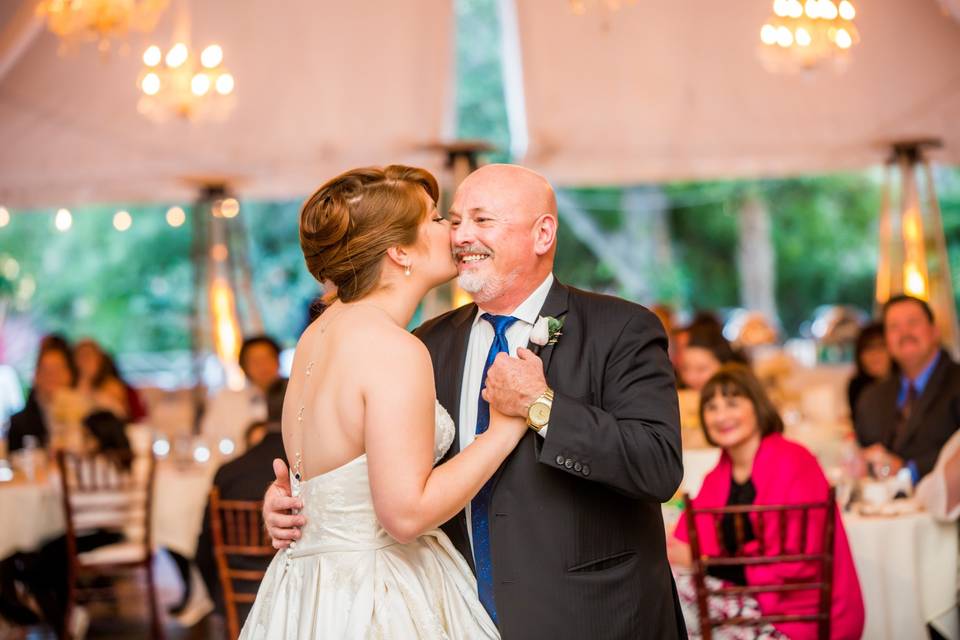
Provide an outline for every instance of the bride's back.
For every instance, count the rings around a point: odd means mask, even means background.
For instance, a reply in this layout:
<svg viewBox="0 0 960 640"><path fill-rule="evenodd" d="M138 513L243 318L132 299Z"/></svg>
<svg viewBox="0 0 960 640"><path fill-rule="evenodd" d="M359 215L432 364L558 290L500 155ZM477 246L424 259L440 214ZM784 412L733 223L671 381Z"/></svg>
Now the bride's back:
<svg viewBox="0 0 960 640"><path fill-rule="evenodd" d="M282 420L284 444L288 458L294 464L300 454L302 462L302 474L305 479L325 473L351 461L364 453L364 405L362 389L365 373L371 367L386 366L369 346L385 340L396 339L396 328L378 309L359 304L349 306L336 304L329 308L304 331L297 346L284 403Z"/></svg>

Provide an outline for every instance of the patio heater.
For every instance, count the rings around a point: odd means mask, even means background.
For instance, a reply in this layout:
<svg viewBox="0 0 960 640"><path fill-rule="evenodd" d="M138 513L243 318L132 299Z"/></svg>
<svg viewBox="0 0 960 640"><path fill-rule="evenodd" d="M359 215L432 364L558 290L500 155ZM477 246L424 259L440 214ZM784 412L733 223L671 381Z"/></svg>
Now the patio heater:
<svg viewBox="0 0 960 640"><path fill-rule="evenodd" d="M878 310L892 295L907 294L927 301L934 313L944 346L956 357L960 354L960 340L952 281L941 214L935 191L932 169L924 154L924 149L940 147L940 140L904 140L894 143L887 165L882 196L879 241L879 260L876 279L875 302Z"/></svg>

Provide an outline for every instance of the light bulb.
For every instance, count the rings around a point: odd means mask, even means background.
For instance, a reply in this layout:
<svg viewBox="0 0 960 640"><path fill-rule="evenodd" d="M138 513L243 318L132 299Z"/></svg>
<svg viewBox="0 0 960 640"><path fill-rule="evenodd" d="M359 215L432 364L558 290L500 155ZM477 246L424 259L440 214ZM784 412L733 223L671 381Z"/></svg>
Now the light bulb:
<svg viewBox="0 0 960 640"><path fill-rule="evenodd" d="M216 89L219 94L224 95L230 94L234 88L234 79L232 75L228 73L225 73L218 76L216 82Z"/></svg>
<svg viewBox="0 0 960 640"><path fill-rule="evenodd" d="M152 448L154 453L159 457L164 457L168 455L170 451L170 444L168 440L164 439L157 439L153 444Z"/></svg>
<svg viewBox="0 0 960 640"><path fill-rule="evenodd" d="M841 18L848 21L852 21L856 15L856 11L852 3L848 0L842 0L839 5L839 14Z"/></svg>
<svg viewBox="0 0 960 640"><path fill-rule="evenodd" d="M208 447L200 445L196 447L193 454L194 460L199 463L204 463L209 461L211 453Z"/></svg>
<svg viewBox="0 0 960 640"><path fill-rule="evenodd" d="M228 198L221 201L220 211L221 215L226 218L232 218L239 214L240 208L239 202L234 198Z"/></svg>
<svg viewBox="0 0 960 640"><path fill-rule="evenodd" d="M178 227L184 224L186 217L184 210L177 206L169 208L166 214L166 222L172 227Z"/></svg>
<svg viewBox="0 0 960 640"><path fill-rule="evenodd" d="M790 0L774 0L773 6L773 10L776 15L780 17L787 17L790 12Z"/></svg>
<svg viewBox="0 0 960 640"><path fill-rule="evenodd" d="M153 96L157 94L161 87L161 82L159 77L156 73L150 72L144 76L141 84L141 88L144 93L149 96Z"/></svg>
<svg viewBox="0 0 960 640"><path fill-rule="evenodd" d="M132 224L132 218L129 212L122 210L114 214L113 223L114 228L118 231L123 232L129 229Z"/></svg>
<svg viewBox="0 0 960 640"><path fill-rule="evenodd" d="M848 32L843 28L837 29L836 38L836 43L839 48L844 49L849 49L852 45L852 38Z"/></svg>
<svg viewBox="0 0 960 640"><path fill-rule="evenodd" d="M821 16L822 17L828 20L833 20L837 18L838 12L837 6L831 0L827 0L822 3Z"/></svg>
<svg viewBox="0 0 960 640"><path fill-rule="evenodd" d="M820 17L820 3L816 0L806 0L804 11L809 18L814 19Z"/></svg>
<svg viewBox="0 0 960 640"><path fill-rule="evenodd" d="M167 66L174 69L179 67L185 63L188 57L188 50L185 44L181 42L174 45L167 54L166 61Z"/></svg>
<svg viewBox="0 0 960 640"><path fill-rule="evenodd" d="M774 45L777 41L777 28L770 24L765 24L761 30L761 41L767 45Z"/></svg>
<svg viewBox="0 0 960 640"><path fill-rule="evenodd" d="M206 68L211 69L220 65L223 59L223 52L220 46L215 44L212 44L203 50L201 54L201 64Z"/></svg>
<svg viewBox="0 0 960 640"><path fill-rule="evenodd" d="M72 216L69 210L63 208L58 210L55 216L55 227L62 232L69 230L72 225Z"/></svg>
<svg viewBox="0 0 960 640"><path fill-rule="evenodd" d="M10 214L7 208L0 206L0 227L4 227L8 225L10 221Z"/></svg>
<svg viewBox="0 0 960 640"><path fill-rule="evenodd" d="M781 47L785 48L790 47L793 43L793 37L792 33L788 27L784 26L780 26L777 31L777 42Z"/></svg>
<svg viewBox="0 0 960 640"><path fill-rule="evenodd" d="M210 78L205 74L197 74L192 78L191 85L191 89L194 94L198 96L206 95L209 92L211 84Z"/></svg>
<svg viewBox="0 0 960 640"><path fill-rule="evenodd" d="M812 39L809 33L806 29L802 27L797 27L795 34L795 39L798 45L804 47L808 46L812 43Z"/></svg>
<svg viewBox="0 0 960 640"><path fill-rule="evenodd" d="M159 47L155 45L151 45L143 54L143 61L146 66L153 67L159 65L162 59L162 53Z"/></svg>

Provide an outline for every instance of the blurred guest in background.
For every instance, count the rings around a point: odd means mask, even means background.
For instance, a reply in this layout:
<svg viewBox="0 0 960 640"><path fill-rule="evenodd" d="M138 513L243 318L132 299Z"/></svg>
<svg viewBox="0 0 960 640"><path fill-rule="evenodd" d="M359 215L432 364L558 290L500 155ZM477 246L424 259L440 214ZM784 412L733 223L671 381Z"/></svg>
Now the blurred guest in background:
<svg viewBox="0 0 960 640"><path fill-rule="evenodd" d="M88 397L92 406L98 409L110 411L123 421L135 422L144 416L143 405L134 389L122 379L113 360L102 348L99 344L91 339L84 339L77 342L74 347L74 354L79 374L77 389Z"/></svg>
<svg viewBox="0 0 960 640"><path fill-rule="evenodd" d="M677 383L679 388L688 388L680 375L683 365L683 357L692 334L711 338L716 337L723 338L722 323L713 312L700 310L696 313L690 323L684 327L674 328L670 336L670 356L678 377Z"/></svg>
<svg viewBox="0 0 960 640"><path fill-rule="evenodd" d="M743 365L726 365L703 386L700 412L706 439L723 450L719 463L705 478L693 506L702 508L742 505L795 504L826 501L830 487L815 457L802 446L782 437L783 422L754 374ZM864 627L864 606L856 571L838 509L829 516L835 520L834 577L832 596L832 638L859 639ZM769 513L760 527L757 516L746 519L742 526L743 555L817 553L825 520L823 513L813 512L801 520L800 512L787 512L787 528L798 527L807 522L806 549L784 549L776 513ZM742 586L787 584L815 580L819 570L816 565L796 563L711 568L710 578ZM817 613L819 593L806 590L732 598L721 607L733 617L757 608L764 615L808 615ZM719 530L706 516L695 523L703 552L711 557L738 553L735 520L728 514L721 519ZM689 567L692 561L686 519L682 515L668 544L668 554L674 567ZM763 637L816 638L816 624L784 622L759 630ZM678 587L689 631L698 628L696 591L689 576L680 576Z"/></svg>
<svg viewBox="0 0 960 640"><path fill-rule="evenodd" d="M203 419L201 431L204 437L214 446L222 439L230 439L236 446L238 451L242 452L244 433L251 423L265 420L267 415L266 394L270 386L280 378L280 355L281 349L277 342L264 334L245 339L239 353L239 364L246 377L247 385L241 390L223 389L209 400Z"/></svg>
<svg viewBox="0 0 960 640"><path fill-rule="evenodd" d="M23 410L11 416L8 437L8 447L11 452L22 448L24 436L35 436L40 446L46 446L50 439L50 416L55 400L65 390L69 390L75 385L77 378L77 369L69 346L65 340L58 336L49 336L42 340L35 370L33 385Z"/></svg>
<svg viewBox="0 0 960 640"><path fill-rule="evenodd" d="M916 498L933 517L944 522L957 521L960 517L960 431L956 431L941 450L933 470L922 479L917 487Z"/></svg>
<svg viewBox="0 0 960 640"><path fill-rule="evenodd" d="M855 431L868 466L879 478L895 474L902 468L908 469L914 483L931 471L940 451L960 425L960 367L940 345L940 335L931 309L924 300L904 295L892 297L884 306L882 316L886 345L895 366L892 374L863 391L857 403L855 415Z"/></svg>
<svg viewBox="0 0 960 640"><path fill-rule="evenodd" d="M684 349L683 360L679 372L685 387L699 392L710 378L720 369L722 365L731 362L744 363L722 334L710 327L701 327L688 330L688 338Z"/></svg>
<svg viewBox="0 0 960 640"><path fill-rule="evenodd" d="M244 454L222 466L217 472L214 481L222 499L256 501L261 500L267 487L274 479L272 462L276 457L286 461L281 430L281 418L284 397L287 385L287 379L276 379L267 392L268 417L265 423L253 423L246 432L252 439L256 439L256 432L262 432L262 437L250 446ZM218 611L224 612L223 599L213 549L213 543L210 525L210 512L208 504L202 530L198 540L195 562L203 581L202 586L192 570L189 591L189 601L177 618L183 626L192 626L213 609L208 593L212 596ZM253 560L244 568L264 571L272 558ZM246 618L247 607L240 610L240 622ZM258 584L248 583L252 593L256 593Z"/></svg>
<svg viewBox="0 0 960 640"><path fill-rule="evenodd" d="M862 328L856 340L855 347L855 359L856 373L849 383L848 388L848 398L851 417L855 418L855 411L858 400L861 394L868 386L885 378L889 375L891 364L890 357L886 345L882 323L871 323Z"/></svg>

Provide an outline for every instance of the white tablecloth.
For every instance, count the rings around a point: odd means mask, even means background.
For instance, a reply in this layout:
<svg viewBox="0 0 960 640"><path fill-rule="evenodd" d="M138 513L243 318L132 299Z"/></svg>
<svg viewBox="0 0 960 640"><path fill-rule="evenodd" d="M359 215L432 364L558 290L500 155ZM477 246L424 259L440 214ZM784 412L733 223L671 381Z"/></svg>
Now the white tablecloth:
<svg viewBox="0 0 960 640"><path fill-rule="evenodd" d="M956 524L937 523L928 513L920 513L888 517L862 516L850 513L844 514L843 519L857 571L866 607L866 624L863 637L872 640L895 640L927 637L926 624L932 621L944 636L955 640L960 637L957 627L958 528Z"/></svg>
<svg viewBox="0 0 960 640"><path fill-rule="evenodd" d="M5 558L14 553L32 551L51 539L63 533L65 528L59 478L56 474L47 474L43 480L29 482L19 477L13 481L0 483L0 558Z"/></svg>
<svg viewBox="0 0 960 640"><path fill-rule="evenodd" d="M159 462L156 471L153 508L154 547L165 547L192 559L196 549L196 542L202 526L205 506L217 465L210 463L181 469L168 462ZM24 552L35 550L51 539L63 534L65 526L58 473L51 472L41 481L29 482L19 477L15 481L0 483L0 559L19 551Z"/></svg>
<svg viewBox="0 0 960 640"><path fill-rule="evenodd" d="M189 558L193 558L196 550L197 539L202 528L204 511L217 466L212 464L201 465L180 469L169 463L159 463L157 470L153 509L154 546L167 548Z"/></svg>

